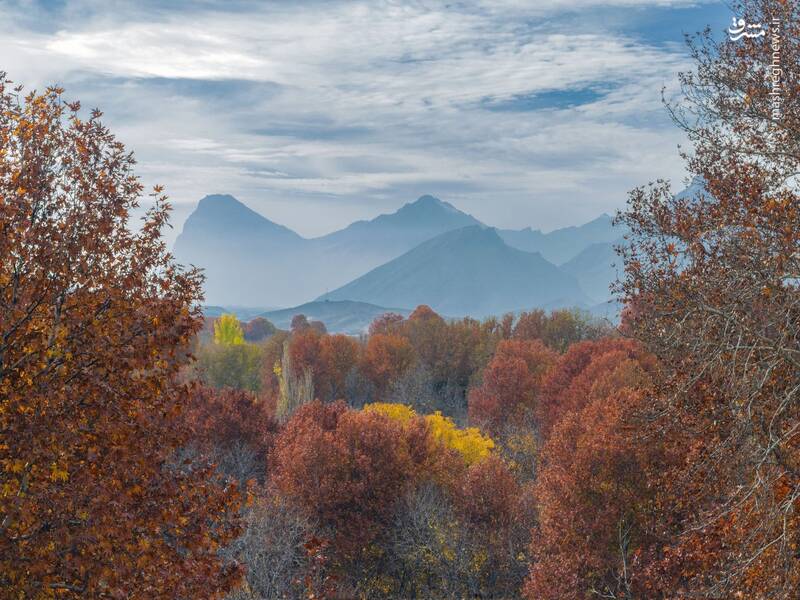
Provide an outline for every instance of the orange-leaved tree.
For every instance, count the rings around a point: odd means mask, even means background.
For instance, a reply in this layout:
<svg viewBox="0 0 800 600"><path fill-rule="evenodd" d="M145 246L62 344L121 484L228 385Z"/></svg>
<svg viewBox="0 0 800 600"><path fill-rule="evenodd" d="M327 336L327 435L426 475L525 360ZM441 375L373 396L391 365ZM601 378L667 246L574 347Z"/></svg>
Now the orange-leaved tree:
<svg viewBox="0 0 800 600"><path fill-rule="evenodd" d="M370 337L362 354L361 367L362 372L375 388L375 398L379 400L383 399L393 382L410 369L415 360L414 349L406 338L393 334L375 334Z"/></svg>
<svg viewBox="0 0 800 600"><path fill-rule="evenodd" d="M743 0L733 8L749 24L759 23L767 35L718 42L709 31L692 44L697 69L682 76L684 96L671 111L694 145L685 159L698 184L691 194L673 195L665 182L632 191L628 210L620 218L631 229L629 244L623 250L627 279L619 289L631 306L626 325L663 363L669 376L649 422L668 444L676 432L693 434L684 445L688 449L685 471L655 484L670 492L683 509L680 535L670 551L674 565L669 571L697 597L795 598L800 584L800 408L800 195L797 184L800 162L800 74L794 67L800 56L800 4L791 1ZM698 568L679 564L687 555L697 559Z"/></svg>
<svg viewBox="0 0 800 600"><path fill-rule="evenodd" d="M328 536L335 540L338 553L351 558L364 550L390 523L396 499L413 483L415 474L425 465L432 447L427 430L422 422L406 427L401 423L375 411L352 411L341 401L325 404L317 400L298 409L277 439L272 457L274 465L273 481L277 489L310 517L318 521Z"/></svg>
<svg viewBox="0 0 800 600"><path fill-rule="evenodd" d="M538 397L543 378L557 360L558 355L538 340L531 341L517 340L504 340L498 344L496 352L484 371L482 385L472 390L469 396L469 417L471 422L479 424L496 435L509 426L530 424L534 412L537 408Z"/></svg>
<svg viewBox="0 0 800 600"><path fill-rule="evenodd" d="M581 402L572 405L548 432L548 438L542 449L540 469L534 490L538 511L538 525L534 529L530 550L535 559L524 591L528 598L551 599L595 596L611 598L658 597L642 587L642 555L654 542L651 521L655 492L647 477L649 467L654 464L666 467L660 441L637 435L637 416L648 397L646 390L650 376L650 357L634 358L617 349L596 354L570 388L580 393Z"/></svg>
<svg viewBox="0 0 800 600"><path fill-rule="evenodd" d="M219 389L198 385L193 391L190 402L182 413L191 433L191 449L213 461L220 473L237 479L240 485L246 485L249 480L254 479L262 483L266 476L268 455L278 430L278 424L274 417L272 408L266 401L247 391L228 387Z"/></svg>
<svg viewBox="0 0 800 600"><path fill-rule="evenodd" d="M25 95L0 73L0 584L5 598L80 597L172 598L209 597L226 588L238 574L220 563L217 551L235 531L235 522L226 518L234 511L235 490L218 488L205 465L177 463L175 450L185 442L184 430L175 421L188 393L175 377L189 358L185 350L202 323L195 307L201 290L199 273L176 268L159 236L170 209L159 188L154 191L154 203L136 234L126 223L144 189L133 173L134 158L101 123L99 110L81 119L79 105L62 102L60 88Z"/></svg>

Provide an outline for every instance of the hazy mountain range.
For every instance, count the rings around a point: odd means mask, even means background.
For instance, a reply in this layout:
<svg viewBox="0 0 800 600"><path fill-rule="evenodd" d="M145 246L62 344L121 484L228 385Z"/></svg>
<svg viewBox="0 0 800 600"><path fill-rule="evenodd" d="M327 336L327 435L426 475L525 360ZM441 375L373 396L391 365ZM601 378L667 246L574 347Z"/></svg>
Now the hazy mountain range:
<svg viewBox="0 0 800 600"><path fill-rule="evenodd" d="M206 303L223 306L295 306L315 300L353 301L359 305L327 303L328 320L347 319L350 310L366 316L365 305L411 309L422 302L449 316L471 315L477 317L537 307L578 306L588 308L609 300L608 284L615 278L613 245L624 235L605 214L588 223L546 233L528 228L517 230L494 229L448 203L428 195L369 221L358 221L341 230L316 238L305 238L255 212L228 194L205 196L186 221L173 249L179 262L200 266L206 271Z"/></svg>
<svg viewBox="0 0 800 600"><path fill-rule="evenodd" d="M500 230L499 234L508 245L529 252L538 252L547 260L557 265L561 265L574 257L590 244L603 243L611 243L621 236L621 232L614 229L611 216L604 214L590 222L580 226L572 226L544 233L539 230L533 230L529 227L521 230Z"/></svg>
<svg viewBox="0 0 800 600"><path fill-rule="evenodd" d="M559 307L593 303L582 291L575 278L544 259L539 252L526 252L505 244L496 230L479 225L473 225L438 235L336 290L325 295L320 299L361 301L384 306L394 305L408 307L427 304L442 314L481 317L537 306Z"/></svg>

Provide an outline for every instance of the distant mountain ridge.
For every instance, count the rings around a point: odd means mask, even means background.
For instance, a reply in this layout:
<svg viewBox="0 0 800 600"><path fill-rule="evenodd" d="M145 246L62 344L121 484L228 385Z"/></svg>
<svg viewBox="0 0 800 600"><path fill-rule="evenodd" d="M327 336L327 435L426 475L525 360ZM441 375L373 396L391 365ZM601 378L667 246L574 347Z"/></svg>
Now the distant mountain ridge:
<svg viewBox="0 0 800 600"><path fill-rule="evenodd" d="M561 265L574 257L590 244L603 243L609 243L619 238L622 232L620 228L614 227L612 217L607 214L603 214L597 218L583 225L566 227L547 233L543 233L539 230L533 230L529 227L521 230L499 230L499 234L507 244L522 250L541 253L544 258L557 265Z"/></svg>
<svg viewBox="0 0 800 600"><path fill-rule="evenodd" d="M507 246L495 230L478 224L441 234L336 290L322 296L318 300L352 300L381 305L390 304L407 307L428 304L436 311L448 315L481 317L545 305L553 307L590 303L574 278L543 258L539 253L531 253Z"/></svg>
<svg viewBox="0 0 800 600"><path fill-rule="evenodd" d="M286 257L291 256L303 261L307 253L306 240L288 228L273 222L250 209L230 195L211 195L203 198L185 223L175 243L173 252L178 262L203 267L206 278L204 289L206 303L220 305L286 305L294 294L286 294L286 283L274 287L270 282L292 282L292 289L298 296L307 298L316 291L316 287L292 276L292 268Z"/></svg>
<svg viewBox="0 0 800 600"><path fill-rule="evenodd" d="M203 267L206 272L205 294L208 304L296 305L338 287L438 234L468 225L482 225L475 218L432 196L426 195L390 214L385 214L368 221L358 221L343 229L321 237L307 239L253 211L231 196L218 194L204 197L187 220L175 243L174 253L179 262Z"/></svg>
<svg viewBox="0 0 800 600"><path fill-rule="evenodd" d="M403 240L402 245L416 245L443 232L471 225L484 225L472 216L457 209L452 205L430 195L423 195L414 202L406 204L393 213L380 215L372 220L363 220L355 222L343 229L313 240L326 245L343 245L355 243L361 245L366 238L388 235Z"/></svg>
<svg viewBox="0 0 800 600"><path fill-rule="evenodd" d="M314 250L316 263L321 268L318 277L325 279L325 286L320 292L337 287L394 258L413 248L421 243L442 233L470 225L482 225L477 219L430 195L424 195L414 202L408 203L393 213L380 215L372 220L358 221L343 229L308 241Z"/></svg>
<svg viewBox="0 0 800 600"><path fill-rule="evenodd" d="M427 194L391 213L355 223L339 231L309 239L256 213L230 195L217 194L204 197L186 222L173 248L177 261L205 268L205 291L209 312L220 311L222 306L238 306L237 312L254 314L253 306L290 306L294 307L265 313L279 322L303 311L326 322L331 331L359 332L376 311L395 305L395 312L407 312L419 304L428 304L447 316L483 316L534 308L580 307L602 316L618 316L620 305L611 299L610 284L623 274L614 246L625 243L626 228L615 225L607 213L583 225L562 228L547 233L527 227L519 230L493 229L449 203ZM696 179L675 198L692 199L705 192L703 180Z"/></svg>
<svg viewBox="0 0 800 600"><path fill-rule="evenodd" d="M190 214L183 227L184 232L189 231L195 233L214 236L224 232L224 236L228 242L245 241L255 234L278 242L291 244L303 242L303 238L297 233L286 227L273 222L248 207L229 194L213 194L201 199L195 211Z"/></svg>

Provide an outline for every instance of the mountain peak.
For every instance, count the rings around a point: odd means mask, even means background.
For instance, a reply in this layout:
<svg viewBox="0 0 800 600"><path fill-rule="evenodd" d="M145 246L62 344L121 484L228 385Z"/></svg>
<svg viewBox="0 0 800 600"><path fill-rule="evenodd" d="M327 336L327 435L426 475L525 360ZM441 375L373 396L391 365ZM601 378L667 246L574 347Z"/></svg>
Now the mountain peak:
<svg viewBox="0 0 800 600"><path fill-rule="evenodd" d="M233 196L229 194L209 194L204 197L199 201L198 205L208 205L214 203L225 203L237 205L241 205L243 204Z"/></svg>
<svg viewBox="0 0 800 600"><path fill-rule="evenodd" d="M594 226L604 227L608 227L612 226L613 221L613 217L607 213L604 212L599 216L583 225L584 228Z"/></svg>
<svg viewBox="0 0 800 600"><path fill-rule="evenodd" d="M256 245L272 240L291 241L298 241L302 239L299 235L287 228L271 221L250 208L229 194L214 194L203 197L185 222L181 233L177 238L175 246L176 251L185 251L187 245L194 247L198 254L205 255L204 246L211 245L211 240L222 240L233 237L236 243L250 242Z"/></svg>
<svg viewBox="0 0 800 600"><path fill-rule="evenodd" d="M186 222L197 225L199 223L219 229L227 227L235 231L245 229L266 234L279 234L286 237L300 239L299 235L284 226L274 222L250 208L230 194L212 194L204 197L200 200L195 210Z"/></svg>
<svg viewBox="0 0 800 600"><path fill-rule="evenodd" d="M480 223L474 217L459 210L451 204L433 196L427 194L419 197L416 201L407 203L394 213L385 217L399 220L412 219L415 223L434 222L447 223L446 228L452 228Z"/></svg>
<svg viewBox="0 0 800 600"><path fill-rule="evenodd" d="M230 194L212 194L204 197L200 200L193 214L205 217L216 218L221 218L227 220L234 218L246 218L253 219L257 221L263 220L268 221L266 218L252 210L243 203Z"/></svg>
<svg viewBox="0 0 800 600"><path fill-rule="evenodd" d="M415 202L408 204L428 205L439 206L443 206L447 205L446 203L440 200L440 199L428 194L420 196Z"/></svg>
<svg viewBox="0 0 800 600"><path fill-rule="evenodd" d="M423 195L413 202L409 202L402 206L397 213L414 209L416 210L423 209L428 210L446 208L456 210L453 206L431 195Z"/></svg>

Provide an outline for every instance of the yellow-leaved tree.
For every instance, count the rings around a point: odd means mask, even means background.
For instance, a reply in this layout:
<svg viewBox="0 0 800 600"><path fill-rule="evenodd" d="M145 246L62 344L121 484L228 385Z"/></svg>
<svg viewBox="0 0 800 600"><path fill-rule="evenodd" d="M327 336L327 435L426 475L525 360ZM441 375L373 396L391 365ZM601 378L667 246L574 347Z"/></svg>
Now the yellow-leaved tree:
<svg viewBox="0 0 800 600"><path fill-rule="evenodd" d="M214 321L214 339L215 343L223 345L239 345L244 343L244 333L240 323L234 314L224 314Z"/></svg>
<svg viewBox="0 0 800 600"><path fill-rule="evenodd" d="M495 444L491 438L482 434L478 428L471 427L462 429L458 428L451 418L447 417L438 411L423 417L427 424L433 438L447 447L458 452L467 464L471 465L490 455ZM379 413L402 423L407 423L418 417L416 413L412 408L400 403L372 403L365 406L364 411Z"/></svg>

